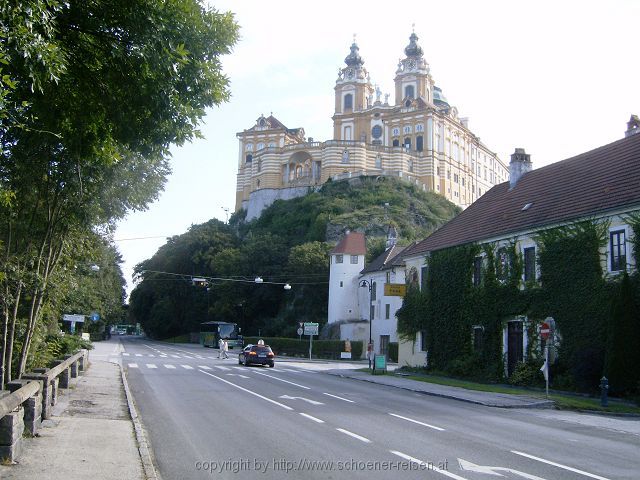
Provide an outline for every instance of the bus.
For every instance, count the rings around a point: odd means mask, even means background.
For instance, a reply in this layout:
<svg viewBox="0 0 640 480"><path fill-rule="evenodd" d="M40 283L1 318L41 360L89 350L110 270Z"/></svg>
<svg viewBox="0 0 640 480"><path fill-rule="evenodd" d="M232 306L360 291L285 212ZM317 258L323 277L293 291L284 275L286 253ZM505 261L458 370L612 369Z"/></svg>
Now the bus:
<svg viewBox="0 0 640 480"><path fill-rule="evenodd" d="M242 350L243 346L243 338L237 324L235 323L216 321L208 321L200 324L200 343L205 347L219 348L219 340L222 339L227 341L229 350Z"/></svg>

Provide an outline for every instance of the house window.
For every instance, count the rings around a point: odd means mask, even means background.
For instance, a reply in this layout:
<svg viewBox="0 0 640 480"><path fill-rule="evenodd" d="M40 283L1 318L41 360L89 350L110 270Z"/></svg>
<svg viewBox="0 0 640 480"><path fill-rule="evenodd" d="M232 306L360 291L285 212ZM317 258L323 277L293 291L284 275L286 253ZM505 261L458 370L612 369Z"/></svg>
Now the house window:
<svg viewBox="0 0 640 480"><path fill-rule="evenodd" d="M392 135L394 136L398 136L400 132L399 128L393 128L392 131Z"/></svg>
<svg viewBox="0 0 640 480"><path fill-rule="evenodd" d="M343 256L342 254L338 254L337 256L336 254L336 263L339 264L343 263Z"/></svg>
<svg viewBox="0 0 640 480"><path fill-rule="evenodd" d="M342 289L343 285L343 281L340 281L340 286Z"/></svg>
<svg viewBox="0 0 640 480"><path fill-rule="evenodd" d="M510 261L508 249L505 247L503 247L498 250L497 255L497 262L496 275L499 281L503 283L507 281L509 276L510 265Z"/></svg>
<svg viewBox="0 0 640 480"><path fill-rule="evenodd" d="M421 291L425 291L426 290L427 282L428 266L426 265L421 268L421 283L420 288L421 286Z"/></svg>
<svg viewBox="0 0 640 480"><path fill-rule="evenodd" d="M344 98L344 109L352 109L353 107L353 95L351 94L347 94Z"/></svg>
<svg viewBox="0 0 640 480"><path fill-rule="evenodd" d="M251 163L253 158L252 154L247 154L246 157L246 163Z"/></svg>
<svg viewBox="0 0 640 480"><path fill-rule="evenodd" d="M478 352L482 351L483 343L484 327L480 326L474 326L473 329L473 342L474 352Z"/></svg>
<svg viewBox="0 0 640 480"><path fill-rule="evenodd" d="M390 304L385 304L385 319L390 319Z"/></svg>
<svg viewBox="0 0 640 480"><path fill-rule="evenodd" d="M482 279L482 268L483 258L480 256L476 257L475 257L474 261L473 278L473 286L477 286L481 285Z"/></svg>
<svg viewBox="0 0 640 480"><path fill-rule="evenodd" d="M350 263L353 264L358 264L358 255L351 255L350 258Z"/></svg>
<svg viewBox="0 0 640 480"><path fill-rule="evenodd" d="M426 330L421 330L420 333L420 351L425 352L427 351L427 337Z"/></svg>
<svg viewBox="0 0 640 480"><path fill-rule="evenodd" d="M528 247L523 249L524 261L524 282L536 281L536 262L535 247Z"/></svg>
<svg viewBox="0 0 640 480"><path fill-rule="evenodd" d="M388 355L389 351L390 336L388 335L381 335L380 338L380 354L383 355Z"/></svg>
<svg viewBox="0 0 640 480"><path fill-rule="evenodd" d="M375 161L375 168L380 169L382 168L382 159L380 155L377 155Z"/></svg>
<svg viewBox="0 0 640 480"><path fill-rule="evenodd" d="M391 272L387 271L386 274L386 282L387 284L391 283Z"/></svg>
<svg viewBox="0 0 640 480"><path fill-rule="evenodd" d="M625 232L624 230L618 230L610 232L610 270L613 272L618 271L622 271L626 269L626 255Z"/></svg>

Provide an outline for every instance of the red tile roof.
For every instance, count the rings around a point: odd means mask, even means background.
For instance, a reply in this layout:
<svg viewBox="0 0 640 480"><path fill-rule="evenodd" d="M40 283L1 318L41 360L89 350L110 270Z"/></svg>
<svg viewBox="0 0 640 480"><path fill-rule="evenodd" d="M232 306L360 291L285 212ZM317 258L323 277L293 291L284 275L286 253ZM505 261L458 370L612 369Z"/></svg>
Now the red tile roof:
<svg viewBox="0 0 640 480"><path fill-rule="evenodd" d="M488 240L496 237L516 234L525 231L574 221L579 219L620 209L640 209L640 133L576 156L529 172L522 176L513 189L509 191L509 182L496 185L463 212L405 253L404 257L464 244Z"/></svg>
<svg viewBox="0 0 640 480"><path fill-rule="evenodd" d="M330 253L332 254L339 254L362 255L366 255L366 245L364 233L358 232L348 232Z"/></svg>

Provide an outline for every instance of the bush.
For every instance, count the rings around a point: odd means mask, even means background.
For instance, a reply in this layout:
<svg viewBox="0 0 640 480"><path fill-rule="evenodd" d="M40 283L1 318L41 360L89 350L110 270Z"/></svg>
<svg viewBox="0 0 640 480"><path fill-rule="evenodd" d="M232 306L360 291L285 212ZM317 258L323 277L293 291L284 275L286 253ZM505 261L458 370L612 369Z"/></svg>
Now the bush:
<svg viewBox="0 0 640 480"><path fill-rule="evenodd" d="M478 378L482 376L482 368L483 364L479 355L472 354L454 359L447 364L446 372L451 375L463 378Z"/></svg>
<svg viewBox="0 0 640 480"><path fill-rule="evenodd" d="M508 381L511 385L520 386L539 386L543 384L544 380L544 376L540 369L540 365L529 362L519 362L516 366Z"/></svg>

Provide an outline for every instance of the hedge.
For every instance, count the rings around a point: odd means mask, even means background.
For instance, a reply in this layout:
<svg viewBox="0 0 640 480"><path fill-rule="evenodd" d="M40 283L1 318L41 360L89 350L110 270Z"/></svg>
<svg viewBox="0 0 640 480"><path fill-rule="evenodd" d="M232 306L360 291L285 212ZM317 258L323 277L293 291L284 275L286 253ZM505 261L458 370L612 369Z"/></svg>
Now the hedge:
<svg viewBox="0 0 640 480"><path fill-rule="evenodd" d="M298 339L275 337L244 337L244 341L245 345L252 344L257 344L259 339L263 341L272 348L275 354L281 356L295 356L308 357L309 345L308 338ZM312 344L312 356L318 358L335 359L339 359L344 349L344 341L338 340L314 340ZM360 359L364 348L362 341L350 341L351 345L352 359Z"/></svg>

